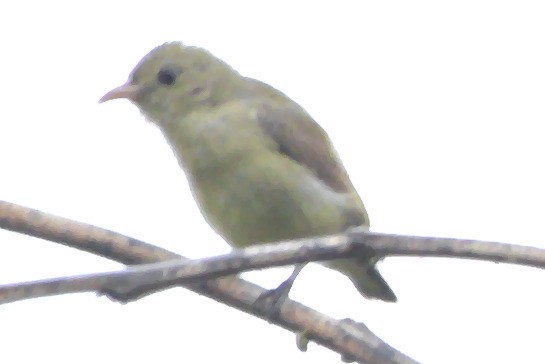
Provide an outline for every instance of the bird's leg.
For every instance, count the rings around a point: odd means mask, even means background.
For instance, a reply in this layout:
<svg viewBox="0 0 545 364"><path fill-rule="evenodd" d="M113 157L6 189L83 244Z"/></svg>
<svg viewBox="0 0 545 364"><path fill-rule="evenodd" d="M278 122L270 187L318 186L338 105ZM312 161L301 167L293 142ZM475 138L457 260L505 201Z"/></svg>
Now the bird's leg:
<svg viewBox="0 0 545 364"><path fill-rule="evenodd" d="M267 291L261 294L253 304L255 306L260 307L267 318L272 319L278 317L282 304L287 298L296 278L307 263L302 264L298 264L290 276L276 288Z"/></svg>

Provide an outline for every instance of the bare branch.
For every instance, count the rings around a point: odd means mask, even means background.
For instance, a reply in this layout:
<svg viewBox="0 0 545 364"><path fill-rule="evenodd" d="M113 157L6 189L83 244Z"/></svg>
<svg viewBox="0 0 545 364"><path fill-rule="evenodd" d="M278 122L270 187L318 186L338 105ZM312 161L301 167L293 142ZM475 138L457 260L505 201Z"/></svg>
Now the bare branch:
<svg viewBox="0 0 545 364"><path fill-rule="evenodd" d="M105 257L126 264L138 264L185 258L169 251L114 232L48 214L0 200L0 227L9 230L45 239ZM353 359L366 364L384 364L417 363L412 359L391 347L375 335L364 324L356 324L331 318L297 302L287 299L283 304L279 315L270 321L295 333L303 332L306 337L341 354L344 358ZM258 317L265 318L258 308L252 305L266 290L249 282L233 277L226 277L199 284L185 285L186 288Z"/></svg>
<svg viewBox="0 0 545 364"><path fill-rule="evenodd" d="M131 266L124 270L58 278L6 285L0 285L0 304L8 303L20 300L55 295L96 291L100 293L106 292L117 297L132 296L131 292L140 288L160 285L166 288L184 284L200 282L219 277L256 269L300 263L311 261L318 261L353 256L355 244L348 242L346 234L337 236L325 237L275 244L271 244L234 251L228 254L200 259L190 260L174 260Z"/></svg>
<svg viewBox="0 0 545 364"><path fill-rule="evenodd" d="M349 234L353 240L359 242L367 248L372 250L377 256L404 256L437 257L463 258L530 266L540 268L545 268L545 250L528 246L477 240L431 237L425 237L389 234L367 232L356 230Z"/></svg>
<svg viewBox="0 0 545 364"><path fill-rule="evenodd" d="M529 265L541 268L545 267L545 250L535 248L481 241L435 238L429 238L370 233L364 230L352 230L348 233L329 236L259 245L220 256L188 261L176 260L130 267L123 271L60 278L0 286L0 304L23 299L70 293L94 291L107 294L123 301L133 297L139 297L151 290L170 288L179 285L197 282L250 270L297 263L328 260L348 257L364 259L370 255L408 255L462 257Z"/></svg>

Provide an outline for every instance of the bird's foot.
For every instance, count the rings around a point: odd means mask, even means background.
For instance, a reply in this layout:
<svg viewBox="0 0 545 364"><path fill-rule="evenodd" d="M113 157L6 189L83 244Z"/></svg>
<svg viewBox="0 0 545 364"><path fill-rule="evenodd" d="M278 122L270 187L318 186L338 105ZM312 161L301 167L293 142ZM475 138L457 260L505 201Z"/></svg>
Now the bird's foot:
<svg viewBox="0 0 545 364"><path fill-rule="evenodd" d="M254 306L258 308L269 322L279 317L281 306L287 298L296 278L307 263L297 265L291 274L290 277L283 282L276 288L265 292L260 295L253 304Z"/></svg>
<svg viewBox="0 0 545 364"><path fill-rule="evenodd" d="M269 290L263 293L254 301L253 306L258 308L261 312L268 320L269 322L279 317L281 307L284 302L288 297L289 293L293 283L292 281L287 280L274 289Z"/></svg>

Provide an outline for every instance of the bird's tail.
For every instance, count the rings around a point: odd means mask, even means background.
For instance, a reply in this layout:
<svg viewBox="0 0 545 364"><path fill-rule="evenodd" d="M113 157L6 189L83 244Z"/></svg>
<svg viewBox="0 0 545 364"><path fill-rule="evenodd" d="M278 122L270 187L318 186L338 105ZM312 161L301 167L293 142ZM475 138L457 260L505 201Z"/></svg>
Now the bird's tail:
<svg viewBox="0 0 545 364"><path fill-rule="evenodd" d="M359 262L354 259L340 259L327 262L326 265L331 268L339 271L349 277L361 295L367 298L379 299L388 302L397 302L397 297L376 268L374 264L370 263L365 263Z"/></svg>

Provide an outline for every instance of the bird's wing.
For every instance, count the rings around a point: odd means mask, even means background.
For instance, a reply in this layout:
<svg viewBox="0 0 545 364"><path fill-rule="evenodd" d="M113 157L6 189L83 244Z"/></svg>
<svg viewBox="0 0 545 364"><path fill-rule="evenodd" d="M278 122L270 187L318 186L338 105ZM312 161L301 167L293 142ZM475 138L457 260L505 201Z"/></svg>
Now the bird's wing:
<svg viewBox="0 0 545 364"><path fill-rule="evenodd" d="M355 191L348 175L330 141L325 131L300 107L296 104L288 102L264 102L259 104L257 115L259 125L270 138L275 142L279 152L306 167L334 191L344 193Z"/></svg>

